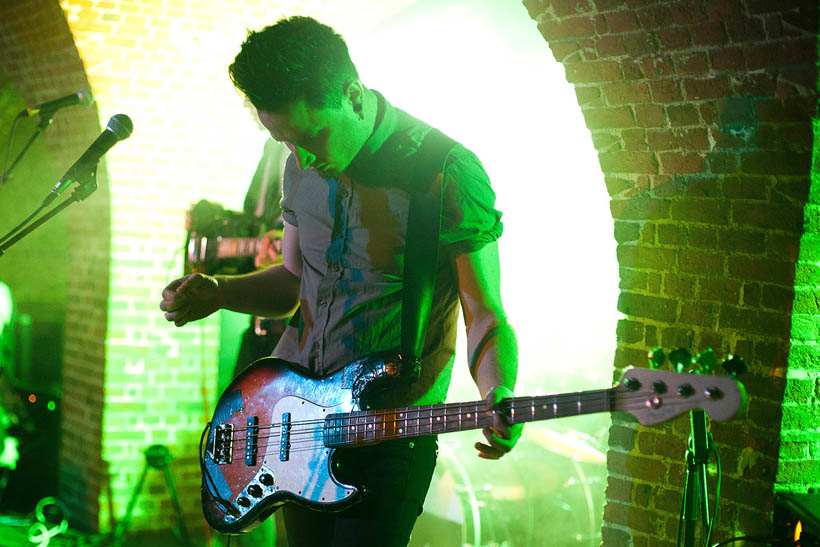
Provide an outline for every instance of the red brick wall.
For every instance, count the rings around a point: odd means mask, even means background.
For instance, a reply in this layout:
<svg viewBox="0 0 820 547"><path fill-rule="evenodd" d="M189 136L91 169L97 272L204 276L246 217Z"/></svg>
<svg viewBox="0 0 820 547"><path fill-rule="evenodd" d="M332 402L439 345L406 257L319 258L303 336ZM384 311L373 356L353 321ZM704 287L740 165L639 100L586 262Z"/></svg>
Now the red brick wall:
<svg viewBox="0 0 820 547"><path fill-rule="evenodd" d="M813 0L681 0L528 0L524 3L576 91L609 190L621 278L618 308L627 316L617 326L616 378L626 365L646 366L646 352L656 346L713 349L720 355L735 353L744 357L751 368L743 379L749 393L749 407L743 419L711 425L723 466L723 496L715 541L742 534L766 534L769 530L780 433L780 408L785 382L795 269L809 180L812 140L811 118L816 109L817 2ZM616 417L611 428L603 538L606 545L674 545L684 476L683 458L690 425L685 417L657 427L645 428Z"/></svg>
<svg viewBox="0 0 820 547"><path fill-rule="evenodd" d="M104 353L108 291L109 239L109 185L104 160L98 172L99 190L85 201L72 205L8 251L2 264L18 276L21 291L38 291L37 277L46 276L56 283L57 301L45 294L32 295L31 300L44 300L43 306L35 306L32 313L35 324L46 316L64 328L63 362L33 363L36 367L62 378L61 414L62 418L59 489L73 516L72 525L95 527L100 466L101 408L103 395ZM33 0L25 2L7 2L0 5L0 63L8 78L18 89L25 106L57 98L90 86L84 68L62 10L56 1ZM71 107L57 113L50 129L46 130L40 155L26 155L26 162L49 162L48 172L34 167L30 179L15 178L8 189L0 189L0 201L7 200L19 184L26 184L25 200L15 201L3 223L7 230L35 209L62 174L100 133L100 122L96 105ZM23 124L15 138L16 143L25 142L34 124L33 120ZM51 247L54 241L60 242L60 248ZM67 197L73 188L62 195Z"/></svg>
<svg viewBox="0 0 820 547"><path fill-rule="evenodd" d="M63 112L65 127L51 129L48 144L61 174L93 140L111 115L122 112L134 119L134 135L108 152L99 173L100 189L91 198L73 208L68 239L64 381L61 492L73 511L71 525L107 529L112 518L121 518L144 466L144 448L155 443L166 445L174 457L171 467L189 532L202 534L203 526L199 499L200 479L197 454L199 437L214 399L219 326L217 317L180 329L166 322L158 309L160 290L181 272L185 211L203 197L238 210L265 140L227 76L227 67L250 28L272 23L286 12L314 14L343 30L371 24L402 8L407 2L360 1L360 11L351 12L332 0L304 5L298 0L267 5L252 1L223 4L170 1L36 0L4 3L0 9L0 63L31 105L90 86L96 98L96 107ZM169 528L175 520L163 474L151 471L135 508L130 530Z"/></svg>

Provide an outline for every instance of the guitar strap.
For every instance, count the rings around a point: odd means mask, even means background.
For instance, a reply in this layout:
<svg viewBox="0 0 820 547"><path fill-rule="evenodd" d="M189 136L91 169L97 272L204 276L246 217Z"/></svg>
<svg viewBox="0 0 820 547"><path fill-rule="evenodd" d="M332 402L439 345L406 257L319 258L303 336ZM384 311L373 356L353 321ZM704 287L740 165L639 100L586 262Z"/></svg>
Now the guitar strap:
<svg viewBox="0 0 820 547"><path fill-rule="evenodd" d="M417 153L413 179L415 186L410 189L411 194L408 215L404 261L401 328L401 354L405 363L411 365L411 374L416 378L420 371L422 353L431 310L436 280L440 230L442 214L444 160L456 142L436 129L432 129L426 135Z"/></svg>

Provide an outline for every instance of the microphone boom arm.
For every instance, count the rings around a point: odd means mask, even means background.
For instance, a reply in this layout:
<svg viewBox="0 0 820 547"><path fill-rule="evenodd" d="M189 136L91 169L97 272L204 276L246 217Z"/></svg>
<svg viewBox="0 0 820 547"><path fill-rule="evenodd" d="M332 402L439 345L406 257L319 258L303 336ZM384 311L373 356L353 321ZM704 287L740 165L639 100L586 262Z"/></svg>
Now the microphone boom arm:
<svg viewBox="0 0 820 547"><path fill-rule="evenodd" d="M85 199L93 193L97 188L96 173L96 167L83 176L79 176L77 180L80 184L72 193L70 197L66 199L27 226L15 236L8 240L0 244L0 256L4 255L6 250L48 220L73 203L81 201Z"/></svg>
<svg viewBox="0 0 820 547"><path fill-rule="evenodd" d="M45 115L41 115L40 120L35 130L23 148L18 153L11 165L0 174L0 186L10 179L11 173L37 138L39 136L45 132L51 125L54 113L52 112ZM20 114L15 122L24 117ZM12 135L10 133L9 138L11 139Z"/></svg>

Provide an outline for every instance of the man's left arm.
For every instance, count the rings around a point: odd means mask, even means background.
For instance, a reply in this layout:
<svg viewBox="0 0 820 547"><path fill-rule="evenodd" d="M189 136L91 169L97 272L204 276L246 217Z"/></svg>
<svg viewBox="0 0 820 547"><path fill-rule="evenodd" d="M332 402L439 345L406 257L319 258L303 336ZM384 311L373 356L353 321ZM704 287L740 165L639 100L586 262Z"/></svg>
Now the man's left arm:
<svg viewBox="0 0 820 547"><path fill-rule="evenodd" d="M458 275L460 296L467 332L467 342L471 373L482 396L490 406L495 406L504 398L512 397L517 375L517 344L514 332L504 312L500 291L500 270L497 241L492 241L476 251L460 255L455 260ZM487 443L475 443L480 457L487 459L498 459L511 450L520 436L523 424L510 425L500 412L495 412L494 425L483 430Z"/></svg>

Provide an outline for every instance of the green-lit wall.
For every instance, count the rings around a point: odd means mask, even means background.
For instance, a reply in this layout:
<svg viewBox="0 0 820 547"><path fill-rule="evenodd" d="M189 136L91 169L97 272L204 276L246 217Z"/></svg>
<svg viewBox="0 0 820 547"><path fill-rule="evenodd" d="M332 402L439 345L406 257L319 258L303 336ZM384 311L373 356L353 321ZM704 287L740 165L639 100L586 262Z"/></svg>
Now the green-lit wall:
<svg viewBox="0 0 820 547"><path fill-rule="evenodd" d="M18 314L28 315L38 335L33 341L34 352L28 370L12 370L11 375L31 389L56 390L59 385L62 346L61 341L66 299L67 217L61 214L9 249L5 256L0 257L0 280L10 286ZM12 172L8 181L0 187L0 235L5 234L36 209L50 189L48 182L57 180L57 166L46 141L54 130L67 125L66 117L58 116L53 127L34 141ZM36 117L20 119L17 124L13 123L16 116L27 104L16 84L8 78L0 66L0 163L6 157L8 139L13 136L7 160L9 167L35 132L39 121ZM52 361L52 366L31 370L31 363L40 364L47 360Z"/></svg>
<svg viewBox="0 0 820 547"><path fill-rule="evenodd" d="M820 488L820 345L820 243L820 123L815 119L814 124L815 145L812 166L811 188L804 216L804 233L800 242L800 252L796 267L794 303L786 391L784 396L780 456L776 489L785 492L805 493Z"/></svg>

